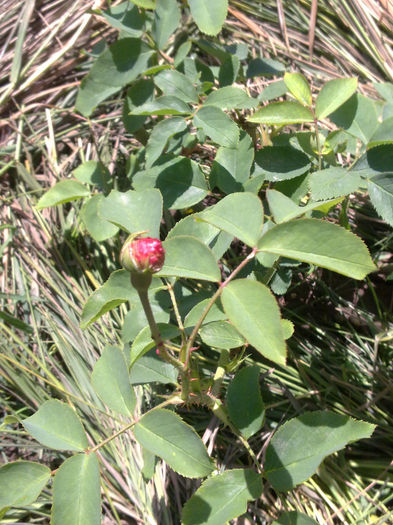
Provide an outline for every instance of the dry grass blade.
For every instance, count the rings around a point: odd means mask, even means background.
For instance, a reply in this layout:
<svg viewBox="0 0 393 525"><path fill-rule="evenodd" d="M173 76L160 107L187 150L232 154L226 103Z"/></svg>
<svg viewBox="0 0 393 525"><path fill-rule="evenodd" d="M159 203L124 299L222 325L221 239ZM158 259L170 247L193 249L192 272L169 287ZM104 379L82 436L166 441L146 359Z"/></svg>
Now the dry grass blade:
<svg viewBox="0 0 393 525"><path fill-rule="evenodd" d="M315 33L315 28L317 16L318 2L318 0L312 0L311 11L310 16L309 37L309 50L310 60L312 60L314 47Z"/></svg>
<svg viewBox="0 0 393 525"><path fill-rule="evenodd" d="M23 44L31 17L35 6L35 0L30 1L32 2L27 2L22 9L21 15L21 19L19 27L17 39L15 45L14 53L14 57L12 63L10 78L12 85L15 85L18 81L22 63L22 52Z"/></svg>
<svg viewBox="0 0 393 525"><path fill-rule="evenodd" d="M272 53L288 61L288 52L293 63L298 65L305 73L309 71L311 76L318 72L324 79L345 75L349 76L359 74L364 82L393 80L392 59L392 31L393 19L391 5L371 0L360 3L356 0L304 0L300 2L292 2L288 0L261 2L254 0L232 0L230 12L238 20L229 19L228 25L238 31L236 37L247 41L246 32L241 31L242 23L248 30L255 26L263 28L264 32L269 34L269 39L264 41L263 46L257 38L255 43L265 53ZM285 23L287 39L282 39L283 27L283 19ZM310 60L311 50L314 57L313 63ZM237 13L243 15L238 18Z"/></svg>
<svg viewBox="0 0 393 525"><path fill-rule="evenodd" d="M87 43L89 48L103 36L108 31L105 25L97 21L96 17L88 13L88 9L100 7L103 2L99 0L87 2L70 0L63 2L51 0L42 0L38 2L25 2L21 0L10 7L9 2L3 0L0 4L0 15L2 22L0 26L0 46L2 58L3 79L10 78L10 82L2 85L0 89L0 103L4 104L12 96L25 95L26 90L33 85L34 94L47 87L61 86L67 73L71 72L81 60L79 52ZM45 79L40 83L36 82L45 74ZM7 108L3 106L2 111ZM95 36L91 38L94 32Z"/></svg>
<svg viewBox="0 0 393 525"><path fill-rule="evenodd" d="M284 10L282 0L277 0L277 10L280 27L285 44L288 50L290 53L290 49L288 36L286 23Z"/></svg>
<svg viewBox="0 0 393 525"><path fill-rule="evenodd" d="M45 237L46 233L51 234L50 224L32 213L29 197L24 195L24 209L10 208L7 220L16 233L4 254L7 272L2 278L2 308L24 323L16 328L0 318L0 380L2 391L0 398L0 411L4 414L17 415L22 419L34 411L46 400L53 397L65 400L74 407L81 417L91 444L96 444L117 432L125 423L114 414L110 414L95 393L89 380L92 369L106 343L118 344L118 320L109 317L84 332L79 327L81 308L91 290L86 279L76 267L77 281L72 275L72 271L56 253L54 238ZM160 471L149 485L145 483L141 474L143 464L142 451L128 432L101 449L102 477L105 485L104 514L107 522L119 525L126 519L136 523L159 524L163 510L158 502L166 481ZM7 448L4 457L9 461L23 456L27 459L47 462L53 470L58 464L58 455L44 450L24 433L16 432L9 426L4 429L3 441ZM31 509L31 517L36 518L36 512L47 513L49 498L47 493L42 499L43 508ZM32 239L30 235L35 230L45 238ZM57 259L56 268L47 262L53 258ZM143 403L143 396L139 395L139 404ZM26 228L26 216L31 228ZM67 251L66 246L58 248Z"/></svg>

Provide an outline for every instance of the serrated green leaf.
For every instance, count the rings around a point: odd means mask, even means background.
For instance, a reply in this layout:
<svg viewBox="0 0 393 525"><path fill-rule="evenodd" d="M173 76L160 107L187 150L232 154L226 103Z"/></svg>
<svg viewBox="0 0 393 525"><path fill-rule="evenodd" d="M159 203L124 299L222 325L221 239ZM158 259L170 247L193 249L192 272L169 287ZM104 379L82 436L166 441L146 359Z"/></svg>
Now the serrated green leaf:
<svg viewBox="0 0 393 525"><path fill-rule="evenodd" d="M82 451L87 448L88 444L86 435L82 425L78 417L70 406L57 400L52 399L45 402L38 410L35 414L23 420L22 423L27 432L43 445L50 448L60 450Z"/></svg>
<svg viewBox="0 0 393 525"><path fill-rule="evenodd" d="M74 170L73 174L80 182L97 186L104 191L106 189L110 179L110 174L108 169L100 162L91 160L83 163Z"/></svg>
<svg viewBox="0 0 393 525"><path fill-rule="evenodd" d="M102 218L99 212L101 204L104 199L104 195L94 195L84 203L81 209L80 215L83 222L90 235L97 241L100 242L113 236L119 231L118 227Z"/></svg>
<svg viewBox="0 0 393 525"><path fill-rule="evenodd" d="M316 200L324 200L347 195L359 189L359 187L362 183L362 178L358 171L348 171L340 167L332 167L312 173L309 178L309 185L311 192L312 198Z"/></svg>
<svg viewBox="0 0 393 525"><path fill-rule="evenodd" d="M207 40L202 38L195 41L195 43L202 51L208 55L216 58L219 62L223 63L227 59L230 54L226 48L216 40L212 39Z"/></svg>
<svg viewBox="0 0 393 525"><path fill-rule="evenodd" d="M105 404L112 410L126 416L132 415L136 404L136 397L133 389L130 384L130 380L128 374L126 361L121 350L116 347L106 346L101 356L96 363L92 373L91 380L94 390Z"/></svg>
<svg viewBox="0 0 393 525"><path fill-rule="evenodd" d="M284 75L284 81L287 87L293 96L302 104L309 107L311 106L312 102L311 90L309 84L306 79L302 74L298 73L290 73L286 72Z"/></svg>
<svg viewBox="0 0 393 525"><path fill-rule="evenodd" d="M290 268L281 268L279 267L274 274L272 278L269 283L270 288L275 295L284 295L288 290L291 284L293 273ZM283 325L281 322L281 326L283 329Z"/></svg>
<svg viewBox="0 0 393 525"><path fill-rule="evenodd" d="M214 106L202 106L195 115L193 120L196 127L202 129L213 141L222 146L230 148L234 148L237 146L239 139L239 129L235 122L225 113L220 109Z"/></svg>
<svg viewBox="0 0 393 525"><path fill-rule="evenodd" d="M178 381L178 377L179 371L172 365L164 361L161 357L157 356L155 348L153 349L138 359L133 365L130 371L130 378L131 384L136 385L149 383L172 384L176 385Z"/></svg>
<svg viewBox="0 0 393 525"><path fill-rule="evenodd" d="M218 187L227 194L242 190L244 184L249 178L254 158L254 148L250 136L246 133L241 131L239 143L236 148L228 148L222 147L218 148L215 159L212 166L210 177L211 188Z"/></svg>
<svg viewBox="0 0 393 525"><path fill-rule="evenodd" d="M146 168L150 168L166 148L168 140L174 135L185 130L187 127L186 121L181 117L171 117L163 120L157 123L153 128L146 146L145 154L146 160Z"/></svg>
<svg viewBox="0 0 393 525"><path fill-rule="evenodd" d="M219 70L218 76L219 84L221 88L231 85L236 82L239 73L240 67L240 60L238 56L234 55L229 55L222 63Z"/></svg>
<svg viewBox="0 0 393 525"><path fill-rule="evenodd" d="M294 325L290 320L286 319L281 319L281 325L283 336L286 341L288 339L293 335L294 331Z"/></svg>
<svg viewBox="0 0 393 525"><path fill-rule="evenodd" d="M342 105L334 112L328 118L339 127L344 129L352 135L360 139L366 145L379 126L379 117L381 113L381 103L364 96L359 93L355 93Z"/></svg>
<svg viewBox="0 0 393 525"><path fill-rule="evenodd" d="M154 14L154 19L152 28L152 32L154 40L160 50L164 49L170 37L177 28L181 17L181 12L176 0L160 0L157 5Z"/></svg>
<svg viewBox="0 0 393 525"><path fill-rule="evenodd" d="M288 89L284 81L283 80L279 80L271 83L265 88L262 91L259 96L259 100L262 102L266 102L284 95L287 93Z"/></svg>
<svg viewBox="0 0 393 525"><path fill-rule="evenodd" d="M186 235L195 237L208 246L217 236L220 230L207 222L202 221L199 213L195 213L187 216L177 222L173 228L169 232L167 238L168 239L181 235Z"/></svg>
<svg viewBox="0 0 393 525"><path fill-rule="evenodd" d="M191 11L191 14L200 31L206 34L213 36L217 35L220 31L226 19L228 7L228 0L215 0L213 3L208 0L187 0Z"/></svg>
<svg viewBox="0 0 393 525"><path fill-rule="evenodd" d="M100 477L98 460L95 454L79 454L66 459L57 471L54 479L53 488L53 503L51 525L101 525L101 517Z"/></svg>
<svg viewBox="0 0 393 525"><path fill-rule="evenodd" d="M340 79L335 79L327 82L322 88L317 97L315 107L316 119L323 119L325 118L335 111L351 97L357 88L357 78L344 78Z"/></svg>
<svg viewBox="0 0 393 525"><path fill-rule="evenodd" d="M212 105L221 109L225 109L229 110L234 109L247 109L254 108L258 104L258 100L250 97L243 89L237 87L227 86L211 92L205 100L203 105Z"/></svg>
<svg viewBox="0 0 393 525"><path fill-rule="evenodd" d="M194 327L203 313L210 299L210 297L201 301L194 306L189 312L186 317L184 321L184 327L189 328ZM206 323L211 323L215 321L219 321L226 320L227 317L223 310L221 306L215 302L212 307L211 307L202 324L203 327Z"/></svg>
<svg viewBox="0 0 393 525"><path fill-rule="evenodd" d="M141 192L154 187L158 188L162 195L165 208L172 209L183 209L194 205L201 201L207 194L208 188L203 174L197 162L182 156L173 157L169 155L163 157L153 166L134 175L133 180L133 184L134 188ZM151 213L151 209L146 211Z"/></svg>
<svg viewBox="0 0 393 525"><path fill-rule="evenodd" d="M178 277L206 280L208 281L219 282L221 278L221 274L215 258L211 250L199 240L193 237L184 235L173 237L163 242L163 245L166 253L164 266L161 271L156 274L157 277L165 276Z"/></svg>
<svg viewBox="0 0 393 525"><path fill-rule="evenodd" d="M157 87L162 91L165 96L173 96L185 102L198 103L198 96L195 88L190 80L182 73L176 70L169 69L161 72L155 76L154 81Z"/></svg>
<svg viewBox="0 0 393 525"><path fill-rule="evenodd" d="M368 181L368 188L370 199L378 214L389 224L393 227L393 173L387 173L374 176L373 178Z"/></svg>
<svg viewBox="0 0 393 525"><path fill-rule="evenodd" d="M130 233L143 231L147 231L151 237L159 238L159 231L162 214L162 196L158 189L146 189L139 191L133 191L121 192L114 190L102 201L99 212L103 218Z"/></svg>
<svg viewBox="0 0 393 525"><path fill-rule="evenodd" d="M315 411L303 414L288 421L278 429L271 439L267 448L264 469L268 480L277 491L284 491L293 489L296 485L304 481L314 474L319 465L326 456L345 447L348 443L370 437L376 425L352 419L350 417L325 411Z"/></svg>
<svg viewBox="0 0 393 525"><path fill-rule="evenodd" d="M36 207L39 210L44 208L62 204L85 197L90 196L90 191L86 186L77 181L71 180L65 180L57 183L46 192L39 200Z"/></svg>
<svg viewBox="0 0 393 525"><path fill-rule="evenodd" d="M49 480L51 475L50 469L44 465L39 464L31 461L18 461L5 464L0 467L0 509L7 507L12 507L25 506L29 505L35 501Z"/></svg>
<svg viewBox="0 0 393 525"><path fill-rule="evenodd" d="M283 366L286 360L286 346L282 332L280 312L278 306L274 297L268 288L259 282L246 279L239 279L230 282L224 289L222 293L222 302L225 312L230 320L237 329L247 340L257 350L265 357Z"/></svg>
<svg viewBox="0 0 393 525"><path fill-rule="evenodd" d="M385 173L391 172L393 153L393 144L384 144L371 149L367 150L354 165L352 169L360 172L364 178Z"/></svg>
<svg viewBox="0 0 393 525"><path fill-rule="evenodd" d="M201 215L203 220L217 227L238 238L246 244L253 247L257 244L262 231L263 223L263 208L260 200L255 194L243 192L245 193L233 193L225 197L218 203L206 209Z"/></svg>
<svg viewBox="0 0 393 525"><path fill-rule="evenodd" d="M249 192L258 195L261 189L265 179L265 177L262 173L258 175L252 176L250 179L245 182L243 186L245 192Z"/></svg>
<svg viewBox="0 0 393 525"><path fill-rule="evenodd" d="M136 107L140 106L148 102L152 102L154 99L154 91L155 87L152 80L143 78L136 81L133 84L127 91L124 101L122 113L122 118L125 129L128 133L132 133L140 129L146 120L148 115L130 115L131 111Z"/></svg>
<svg viewBox="0 0 393 525"><path fill-rule="evenodd" d="M116 6L111 6L106 10L101 12L102 15L111 26L133 37L140 37L142 34L145 21L145 17L140 12L134 4L133 6L129 0L128 0Z"/></svg>
<svg viewBox="0 0 393 525"><path fill-rule="evenodd" d="M161 65L156 65L151 67L144 72L144 75L148 75L153 76L160 72L164 70L171 69L172 69L171 65L167 64L159 64Z"/></svg>
<svg viewBox="0 0 393 525"><path fill-rule="evenodd" d="M178 67L183 61L187 56L192 47L192 43L189 39L187 41L180 45L178 49L174 58L174 62L173 64L175 68L179 68Z"/></svg>
<svg viewBox="0 0 393 525"><path fill-rule="evenodd" d="M278 125L280 126L301 123L313 122L314 118L312 112L307 108L297 102L286 101L284 102L278 102L270 103L254 113L254 114L246 119L250 122L268 125Z"/></svg>
<svg viewBox="0 0 393 525"><path fill-rule="evenodd" d="M229 418L245 439L248 439L260 430L263 424L265 416L265 409L261 394L259 382L260 374L260 367L256 366L248 366L240 369L230 383L228 387L226 398L226 404L228 411Z"/></svg>
<svg viewBox="0 0 393 525"><path fill-rule="evenodd" d="M389 101L393 99L393 84L390 82L384 82L378 83L374 82L373 84L378 93L387 101Z"/></svg>
<svg viewBox="0 0 393 525"><path fill-rule="evenodd" d="M176 472L184 476L193 478L208 476L214 469L214 463L209 457L201 439L192 427L183 422L181 418L175 413L165 409L157 409L144 414L134 428L134 435L137 441L145 448L161 458Z"/></svg>
<svg viewBox="0 0 393 525"><path fill-rule="evenodd" d="M227 251L233 239L231 235L219 230L219 229L203 221L200 214L193 214L187 216L179 221L170 231L168 234L167 239L180 235L190 235L198 239L211 249L217 261Z"/></svg>
<svg viewBox="0 0 393 525"><path fill-rule="evenodd" d="M385 144L389 144L393 143L393 116L386 119L381 123L379 125L375 132L370 139L367 145L368 150L369 149Z"/></svg>
<svg viewBox="0 0 393 525"><path fill-rule="evenodd" d="M219 320L203 324L200 330L200 336L203 342L210 347L222 349L228 349L237 348L245 344L245 340L231 324L224 320Z"/></svg>
<svg viewBox="0 0 393 525"><path fill-rule="evenodd" d="M145 326L138 334L133 343L131 347L131 355L129 365L131 368L134 364L134 363L153 348L156 347L156 342L152 339L151 335L151 331L149 326ZM158 321L157 325L161 336L163 340L170 340L174 339L180 335L180 331L176 326L164 323L159 323Z"/></svg>
<svg viewBox="0 0 393 525"><path fill-rule="evenodd" d="M266 191L266 195L269 206L270 213L273 215L274 220L276 223L280 223L285 222L290 219L302 214L300 207L295 204L290 198L280 192L276 190L271 189Z"/></svg>
<svg viewBox="0 0 393 525"><path fill-rule="evenodd" d="M309 517L297 511L290 511L282 514L281 515L278 520L274 521L271 525L319 525L316 521Z"/></svg>
<svg viewBox="0 0 393 525"><path fill-rule="evenodd" d="M300 176L310 169L311 163L308 156L299 150L289 146L267 146L262 149L257 151L255 155L255 165L256 163L255 175L259 174L263 174L266 180L274 182L286 180Z"/></svg>
<svg viewBox="0 0 393 525"><path fill-rule="evenodd" d="M263 236L259 242L258 247L262 251L298 260L317 265L356 279L362 279L369 273L376 270L366 246L360 238L348 231L330 222L312 219L300 219L281 224L274 227Z"/></svg>
<svg viewBox="0 0 393 525"><path fill-rule="evenodd" d="M208 89L212 87L215 81L215 76L211 68L199 60L191 57L186 57L183 61L181 71L190 79L192 83L199 84L199 90L202 94ZM193 43L201 47L201 40L193 40ZM227 56L225 53L225 57Z"/></svg>
<svg viewBox="0 0 393 525"><path fill-rule="evenodd" d="M184 507L182 515L182 525L221 525L230 521L246 512L248 501L258 499L262 491L262 476L250 469L236 469L229 470L206 480L187 502Z"/></svg>
<svg viewBox="0 0 393 525"><path fill-rule="evenodd" d="M299 206L294 203L292 199L280 192L275 190L267 190L266 194L270 211L274 218L274 220L277 224L289 221L316 209L319 210L323 207L328 210L333 206L339 203L341 199L334 199L321 202L310 202L303 206Z"/></svg>
<svg viewBox="0 0 393 525"><path fill-rule="evenodd" d="M104 314L125 302L129 302L131 306L141 303L135 288L131 285L130 278L130 273L124 269L112 272L108 280L99 288L89 296L83 308L81 318L81 327L84 329ZM153 277L152 283L149 289L149 298L154 301L154 294L164 287L160 279Z"/></svg>
<svg viewBox="0 0 393 525"><path fill-rule="evenodd" d="M174 96L162 96L150 101L149 101L137 107L131 108L130 115L190 115L192 111L190 106L180 99Z"/></svg>
<svg viewBox="0 0 393 525"><path fill-rule="evenodd" d="M108 97L118 91L136 78L147 69L151 56L155 53L139 38L124 38L116 41L99 56L88 73L83 79L78 92L76 103L76 110L86 117L90 116L96 106Z"/></svg>
<svg viewBox="0 0 393 525"><path fill-rule="evenodd" d="M156 7L156 0L131 0L131 2L140 7L147 9L155 9Z"/></svg>
<svg viewBox="0 0 393 525"><path fill-rule="evenodd" d="M235 56L239 58L239 60L246 60L249 54L250 49L247 43L243 42L232 42L234 43L224 45L224 49L233 56Z"/></svg>
<svg viewBox="0 0 393 525"><path fill-rule="evenodd" d="M130 282L130 275L128 271L124 270L117 270L111 274L108 280L98 289L89 296L83 308L81 318L81 327L84 329L107 312L126 301L136 302L138 297L136 291L132 286Z"/></svg>
<svg viewBox="0 0 393 525"><path fill-rule="evenodd" d="M283 74L285 70L285 65L278 61L278 60L266 58L257 57L249 62L247 70L246 75L249 78L257 76L279 76Z"/></svg>
<svg viewBox="0 0 393 525"><path fill-rule="evenodd" d="M225 231L220 231L217 237L210 243L210 247L217 261L222 257L229 248L233 240L233 236Z"/></svg>

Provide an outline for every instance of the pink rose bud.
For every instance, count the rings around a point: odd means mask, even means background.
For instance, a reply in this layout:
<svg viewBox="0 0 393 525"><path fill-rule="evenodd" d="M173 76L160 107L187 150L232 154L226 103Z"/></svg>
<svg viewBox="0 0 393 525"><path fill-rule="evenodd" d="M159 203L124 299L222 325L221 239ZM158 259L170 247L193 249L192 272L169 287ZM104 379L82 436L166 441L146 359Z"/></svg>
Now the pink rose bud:
<svg viewBox="0 0 393 525"><path fill-rule="evenodd" d="M136 237L132 235L127 239L120 253L120 260L123 267L127 270L133 273L155 273L160 271L163 266L165 258L165 251L160 240L149 237Z"/></svg>

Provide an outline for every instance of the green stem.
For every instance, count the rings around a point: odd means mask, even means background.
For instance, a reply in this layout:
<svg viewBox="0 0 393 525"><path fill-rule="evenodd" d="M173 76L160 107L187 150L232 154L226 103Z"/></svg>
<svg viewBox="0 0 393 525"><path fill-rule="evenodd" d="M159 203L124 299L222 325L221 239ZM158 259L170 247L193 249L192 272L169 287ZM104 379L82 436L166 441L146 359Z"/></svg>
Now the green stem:
<svg viewBox="0 0 393 525"><path fill-rule="evenodd" d="M166 280L168 292L169 292L174 310L174 312L177 322L179 328L181 333L182 343L182 348L185 344L185 339L186 339L184 327L179 310L175 295L172 284L171 284L169 280Z"/></svg>
<svg viewBox="0 0 393 525"><path fill-rule="evenodd" d="M319 134L318 121L316 117L314 117L315 135L316 142L318 154L318 169L321 170L322 168L322 157L320 139Z"/></svg>
<svg viewBox="0 0 393 525"><path fill-rule="evenodd" d="M200 328L203 322L211 308L222 292L225 287L257 253L258 249L255 247L252 251L238 266L229 276L225 281L221 283L219 287L208 303L200 318L194 327L189 339L186 347L185 354L184 369L188 369L189 365L192 348L195 340L198 334Z"/></svg>
<svg viewBox="0 0 393 525"><path fill-rule="evenodd" d="M155 321L154 315L152 311L149 299L147 290L138 289L138 294L146 316L150 329L152 338L156 344L160 355L164 360L170 363L182 372L183 366L182 362L177 359L170 354L165 347L164 343L161 336L159 329Z"/></svg>
<svg viewBox="0 0 393 525"><path fill-rule="evenodd" d="M134 421L123 427L117 432L113 434L103 441L92 448L87 450L86 452L89 453L93 453L100 449L101 448L120 435L133 427L136 423L136 421Z"/></svg>

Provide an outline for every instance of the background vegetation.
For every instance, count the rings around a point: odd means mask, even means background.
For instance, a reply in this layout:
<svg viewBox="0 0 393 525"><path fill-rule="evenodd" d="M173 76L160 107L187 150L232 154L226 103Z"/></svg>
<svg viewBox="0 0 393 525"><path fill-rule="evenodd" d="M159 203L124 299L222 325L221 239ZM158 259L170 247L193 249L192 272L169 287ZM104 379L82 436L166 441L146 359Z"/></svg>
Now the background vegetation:
<svg viewBox="0 0 393 525"><path fill-rule="evenodd" d="M27 417L50 397L70 398L77 405L89 435L111 435L117 428L101 428L108 423L93 406L102 406L90 386L90 371L105 344L118 342L118 329L125 311L121 309L83 331L79 327L81 308L89 294L117 268L119 247L114 240L98 244L83 232L74 207L49 209L38 212L33 208L43 191L71 173L83 160L101 158L120 185L128 156L141 146L137 139L124 131L120 98L106 102L91 121L73 111L77 89L92 60L117 34L103 19L86 10L86 1L41 1L21 2L2 2L0 35L3 73L0 88L1 255L2 259L0 326L0 407L2 419L0 448L3 463L20 458L39 460L56 469L60 455L51 455L22 431L15 418ZM380 524L393 522L392 368L392 231L360 196L351 197L349 215L352 229L366 240L380 270L361 283L320 270L309 273L299 271L289 290L280 299L286 317L295 322L295 335L290 341L290 364L284 373L272 375L266 365L264 389L270 419L277 423L306 409L326 408L377 424L377 430L367 444L361 442L345 450L327 459L312 479L279 501L269 489L251 512L247 522L269 523L284 509L298 508L321 523ZM230 2L229 16L219 39L223 43L241 42L248 45L252 55L279 60L287 70L299 70L308 77L316 91L328 78L358 75L360 92L378 98L373 82L393 81L393 16L390 2L331 0L307 2L242 0ZM138 447L129 447L125 436L101 452L105 467L104 523L177 523L183 501L196 489L193 481L180 478L162 466L147 485L140 472L144 461ZM0 522L49 523L50 493L45 491L35 505L9 512ZM202 439L210 448L216 442L217 421L212 420ZM253 437L252 446L260 454L264 451L266 433ZM275 77L254 79L251 88L261 92ZM180 30L192 35L197 33L196 25L186 19ZM185 414L195 422L207 417L201 409ZM233 457L241 459L242 449L234 441L229 448ZM200 58L214 64L214 59L200 51Z"/></svg>

